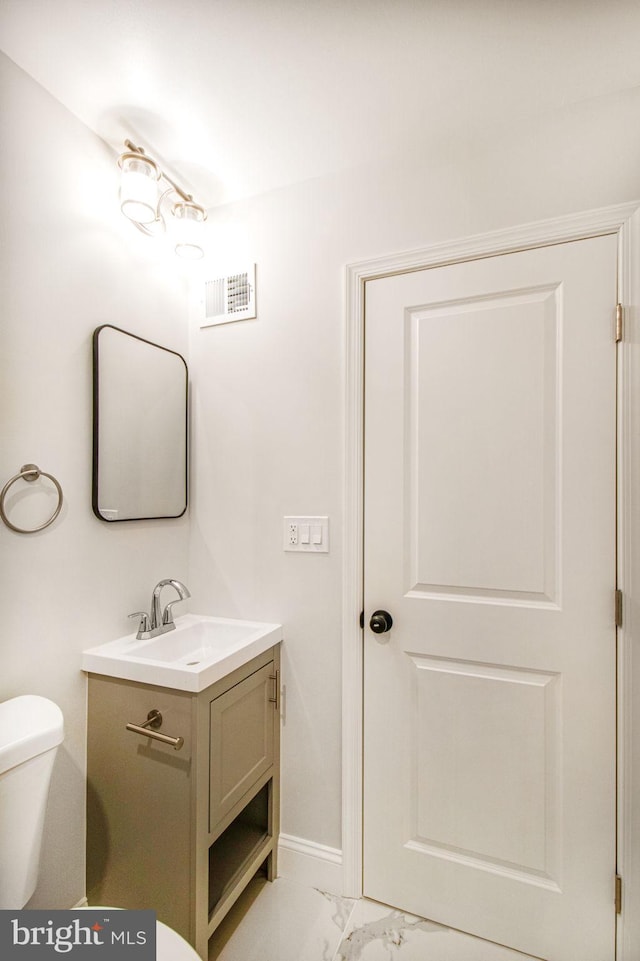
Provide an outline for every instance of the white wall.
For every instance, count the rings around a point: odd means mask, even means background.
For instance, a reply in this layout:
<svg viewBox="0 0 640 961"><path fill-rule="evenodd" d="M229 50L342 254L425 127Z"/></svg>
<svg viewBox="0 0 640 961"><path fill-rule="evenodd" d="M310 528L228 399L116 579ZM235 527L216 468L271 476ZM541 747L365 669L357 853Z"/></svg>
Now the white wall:
<svg viewBox="0 0 640 961"><path fill-rule="evenodd" d="M0 523L0 701L22 693L37 693L56 700L65 714L66 738L56 762L47 819L41 880L30 907L69 908L84 896L86 682L80 668L81 649L132 630L126 613L147 607L152 587L162 576L175 576L188 583L187 558L188 519L108 525L97 520L91 510L92 357L91 336L95 326L109 322L185 353L187 344L185 283L122 218L117 208L117 169L114 158L104 144L7 58L0 54L0 81L3 136L0 155L1 213L3 252L0 261L1 290L0 413L1 421L0 486L28 462L34 462L60 480L66 501L60 518L43 532L28 536L15 533Z"/></svg>
<svg viewBox="0 0 640 961"><path fill-rule="evenodd" d="M191 322L194 439L190 552L187 520L110 525L98 522L91 513L91 332L102 322L114 323L186 353L184 283L152 245L123 222L113 203L117 188L114 158L102 143L5 57L0 60L4 136L0 164L4 250L2 259L1 482L30 460L56 475L65 489L65 509L53 528L27 538L0 526L2 645L0 700L27 691L53 697L66 713L67 737L56 768L47 826L42 880L31 906L64 907L83 896L85 685L78 666L81 649L128 631L127 612L147 606L150 589L161 576L177 576L191 587L193 610L280 621L285 624L282 831L333 848L341 847L341 554L343 477L344 265L359 259L640 197L640 90L630 91L497 131L445 165L431 168L426 157L400 157L396 163L313 181L212 212L211 229L223 247L238 225L246 231L245 252L258 263L258 320L201 330ZM331 553L309 556L282 552L282 516L307 513L331 516Z"/></svg>
<svg viewBox="0 0 640 961"><path fill-rule="evenodd" d="M283 744L282 832L340 849L341 661L341 553L343 477L343 417L344 265L350 262L640 197L640 90L632 90L498 130L435 169L423 156L399 158L395 164L316 180L211 212L211 230L223 257L226 230L230 247L245 229L244 251L258 264L258 320L200 330L192 317L191 352L194 381L194 471L190 577L198 606L221 614L281 620L285 627L284 666L286 716ZM287 514L329 514L331 521L330 555L289 554L282 551L282 517Z"/></svg>

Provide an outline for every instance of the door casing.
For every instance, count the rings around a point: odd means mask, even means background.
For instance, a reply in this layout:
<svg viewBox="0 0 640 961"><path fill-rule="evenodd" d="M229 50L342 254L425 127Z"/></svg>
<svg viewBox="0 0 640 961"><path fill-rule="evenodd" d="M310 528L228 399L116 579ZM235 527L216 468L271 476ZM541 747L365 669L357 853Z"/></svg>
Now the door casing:
<svg viewBox="0 0 640 961"><path fill-rule="evenodd" d="M640 516L634 518L635 489L640 489L640 431L632 429L640 423L640 361L632 337L640 319L640 296L640 202L638 201L485 234L346 266L346 274L344 558L343 581L342 843L343 895L351 897L362 897L363 830L362 815L363 789L362 725L363 635L359 620L363 602L363 426L364 404L363 377L365 307L364 296L366 280L606 234L618 235L618 300L626 309L627 331L618 348L618 586L623 592L623 622L618 634L618 837L617 872L623 879L623 897L617 932L617 959L631 961L640 953L640 922L633 922L630 907L640 899L640 824L631 818L633 791L640 793L640 738L632 739L634 713L640 715L631 693L640 694L640 659L632 663L631 651L640 627L634 629L633 613L640 600L640 548Z"/></svg>

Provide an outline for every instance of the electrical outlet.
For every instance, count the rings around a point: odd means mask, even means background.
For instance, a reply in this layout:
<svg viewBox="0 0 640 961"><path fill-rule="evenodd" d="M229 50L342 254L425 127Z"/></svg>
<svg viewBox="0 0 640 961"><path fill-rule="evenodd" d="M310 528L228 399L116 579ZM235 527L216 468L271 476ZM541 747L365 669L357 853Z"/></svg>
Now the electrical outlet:
<svg viewBox="0 0 640 961"><path fill-rule="evenodd" d="M318 553L328 553L329 549L328 517L284 517L284 527L283 550L288 551Z"/></svg>

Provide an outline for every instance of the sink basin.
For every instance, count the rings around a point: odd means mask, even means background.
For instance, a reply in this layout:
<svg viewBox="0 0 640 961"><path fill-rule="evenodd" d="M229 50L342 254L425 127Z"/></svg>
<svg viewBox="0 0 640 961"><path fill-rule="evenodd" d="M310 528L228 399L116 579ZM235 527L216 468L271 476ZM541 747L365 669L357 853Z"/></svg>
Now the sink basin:
<svg viewBox="0 0 640 961"><path fill-rule="evenodd" d="M176 630L144 642L136 651L135 657L165 662L182 662L192 666L214 656L219 652L226 651L236 646L245 639L253 636L260 625L249 623L228 623L217 621L202 621L189 625L176 624Z"/></svg>
<svg viewBox="0 0 640 961"><path fill-rule="evenodd" d="M82 668L88 672L192 692L199 692L282 640L282 625L190 614L175 618L176 629L152 639L139 640L132 634L82 652Z"/></svg>

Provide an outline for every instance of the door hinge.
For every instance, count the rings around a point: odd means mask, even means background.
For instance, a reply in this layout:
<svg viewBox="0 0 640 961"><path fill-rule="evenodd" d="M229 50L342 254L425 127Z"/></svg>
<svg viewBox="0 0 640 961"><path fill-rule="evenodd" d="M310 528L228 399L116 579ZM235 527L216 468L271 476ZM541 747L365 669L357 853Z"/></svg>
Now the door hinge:
<svg viewBox="0 0 640 961"><path fill-rule="evenodd" d="M620 875L616 875L615 880L615 904L616 914L622 914L622 879Z"/></svg>
<svg viewBox="0 0 640 961"><path fill-rule="evenodd" d="M621 590L616 589L615 594L615 627L622 627L623 613L623 594Z"/></svg>
<svg viewBox="0 0 640 961"><path fill-rule="evenodd" d="M622 341L624 332L624 308L621 304L617 304L616 309L615 339L616 344Z"/></svg>

